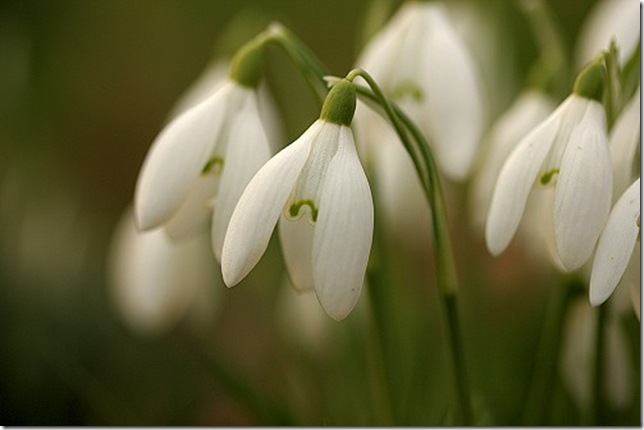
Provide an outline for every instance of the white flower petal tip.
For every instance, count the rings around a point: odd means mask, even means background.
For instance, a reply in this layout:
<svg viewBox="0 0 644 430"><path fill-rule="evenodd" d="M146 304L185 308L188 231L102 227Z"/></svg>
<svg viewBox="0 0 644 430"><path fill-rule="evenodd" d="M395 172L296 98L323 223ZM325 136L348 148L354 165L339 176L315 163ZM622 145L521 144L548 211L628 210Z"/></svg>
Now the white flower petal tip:
<svg viewBox="0 0 644 430"><path fill-rule="evenodd" d="M589 298L591 305L598 306L607 300L614 291L625 272L640 233L640 180L638 179L627 189L614 206L598 242L592 266L589 291Z"/></svg>
<svg viewBox="0 0 644 430"><path fill-rule="evenodd" d="M333 319L343 320L356 305L361 290L371 245L373 225L373 205L367 179L358 159L351 128L318 120L299 138L276 155L263 166L248 184L233 212L223 244L222 255L222 274L225 283L230 286L237 284L252 270L263 254L277 222L280 218L280 234L290 277L301 290L312 284L323 308ZM310 222L313 227L309 228L305 222Z"/></svg>

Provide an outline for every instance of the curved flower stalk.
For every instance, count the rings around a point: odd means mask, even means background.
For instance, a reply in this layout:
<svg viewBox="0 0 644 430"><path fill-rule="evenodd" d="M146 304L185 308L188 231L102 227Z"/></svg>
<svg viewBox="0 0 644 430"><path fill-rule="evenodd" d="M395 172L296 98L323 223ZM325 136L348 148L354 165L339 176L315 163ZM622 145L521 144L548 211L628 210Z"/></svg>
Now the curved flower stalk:
<svg viewBox="0 0 644 430"><path fill-rule="evenodd" d="M498 255L506 248L516 231L523 214L528 197L537 186L555 187L555 200L552 215L557 253L564 268L569 271L580 268L590 257L610 209L612 188L612 177L610 157L607 144L606 115L602 104L594 99L602 85L604 69L602 56L587 68L576 80L574 92L545 120L524 137L506 161L499 175L495 188L486 225L486 239L488 248L492 254Z"/></svg>
<svg viewBox="0 0 644 430"><path fill-rule="evenodd" d="M624 193L614 206L598 241L592 268L589 293L590 303L594 306L599 305L608 299L614 291L623 275L631 259L635 246L640 234L640 179L638 178Z"/></svg>
<svg viewBox="0 0 644 430"><path fill-rule="evenodd" d="M469 52L451 24L444 6L436 2L409 2L404 4L388 23L365 47L357 62L357 66L369 72L380 85L387 97L398 104L411 119L418 124L435 149L439 165L447 176L455 180L464 180L472 165L484 125L483 101L477 71ZM359 124L360 129L369 129L369 124ZM377 152L377 140L372 145Z"/></svg>
<svg viewBox="0 0 644 430"><path fill-rule="evenodd" d="M613 197L618 198L639 175L640 138L641 134L640 107L640 93L639 87L635 94L627 104L615 123L610 133L609 140L609 145L613 167Z"/></svg>
<svg viewBox="0 0 644 430"><path fill-rule="evenodd" d="M135 197L135 211L138 227L145 231L162 226L170 236L177 240L194 235L206 228L212 215L212 239L215 256L219 260L224 236L230 215L242 191L252 176L270 157L270 144L260 113L260 105L257 88L259 83L258 58L262 45L246 45L233 61L230 76L220 88L200 103L184 112L169 123L155 140L145 160L137 183Z"/></svg>
<svg viewBox="0 0 644 430"><path fill-rule="evenodd" d="M591 10L583 24L577 40L576 55L576 64L580 68L594 57L596 53L603 49L614 39L619 48L619 63L623 65L636 49L640 36L640 2L628 1L600 0Z"/></svg>
<svg viewBox="0 0 644 430"><path fill-rule="evenodd" d="M295 141L270 159L249 182L232 215L222 250L222 272L225 285L233 286L240 282L255 266L265 251L276 223L287 224L279 229L285 255L301 255L299 261L309 262L310 266L301 270L294 259L286 258L287 268L298 288L313 287L324 310L334 319L341 320L352 311L360 295L372 240L373 220L373 205L368 182L357 155L350 123L355 109L355 90L350 82L343 80L333 86L323 106L321 117ZM292 223L311 223L312 228L300 226L294 227ZM303 234L306 242L300 242Z"/></svg>
<svg viewBox="0 0 644 430"><path fill-rule="evenodd" d="M210 245L207 234L179 243L172 242L160 228L150 232L137 232L132 211L128 208L115 230L111 247L109 265L110 293L113 304L119 315L130 328L140 333L148 335L159 334L169 329L183 319L199 322L212 318L215 311L218 276L209 256Z"/></svg>
<svg viewBox="0 0 644 430"><path fill-rule="evenodd" d="M548 95L541 91L529 89L521 93L507 110L496 121L491 127L484 139L485 148L480 159L480 163L473 179L473 187L471 204L474 224L478 226L484 226L495 184L503 164L509 155L525 135L552 113L556 107L555 101Z"/></svg>

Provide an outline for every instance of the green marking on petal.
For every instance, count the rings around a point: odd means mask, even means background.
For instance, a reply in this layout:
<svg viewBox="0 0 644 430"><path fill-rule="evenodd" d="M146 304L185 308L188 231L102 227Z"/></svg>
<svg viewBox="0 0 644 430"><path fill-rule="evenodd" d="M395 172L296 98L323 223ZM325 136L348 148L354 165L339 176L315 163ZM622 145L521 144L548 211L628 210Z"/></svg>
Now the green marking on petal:
<svg viewBox="0 0 644 430"><path fill-rule="evenodd" d="M543 186L548 186L555 176L559 173L559 169L555 168L541 175L540 180L540 184Z"/></svg>
<svg viewBox="0 0 644 430"><path fill-rule="evenodd" d="M397 100L403 99L408 96L416 102L422 102L424 98L424 94L422 88L413 81L407 80L402 82L395 87L393 91L393 98Z"/></svg>
<svg viewBox="0 0 644 430"><path fill-rule="evenodd" d="M291 205L288 210L288 214L289 218L294 219L301 217L300 210L303 206L307 206L310 208L311 218L312 222L316 223L318 213L318 209L315 204L315 202L309 199L301 200L296 202Z"/></svg>
<svg viewBox="0 0 644 430"><path fill-rule="evenodd" d="M223 168L224 160L220 157L211 157L207 162L202 169L201 175L207 175L214 171L215 174L218 174Z"/></svg>

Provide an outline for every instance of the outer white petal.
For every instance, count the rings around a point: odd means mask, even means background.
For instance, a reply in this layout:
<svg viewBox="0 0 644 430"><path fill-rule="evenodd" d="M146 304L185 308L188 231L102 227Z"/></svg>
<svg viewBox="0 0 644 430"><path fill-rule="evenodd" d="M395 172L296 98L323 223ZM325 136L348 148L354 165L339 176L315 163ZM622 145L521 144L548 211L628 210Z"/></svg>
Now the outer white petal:
<svg viewBox="0 0 644 430"><path fill-rule="evenodd" d="M296 290L301 291L313 289L312 248L313 248L314 226L309 222L307 217L302 217L294 221L286 219L283 215L278 222L280 240L283 254L289 276L292 284Z"/></svg>
<svg viewBox="0 0 644 430"><path fill-rule="evenodd" d="M369 185L357 155L351 128L342 126L340 132L340 140L337 152L329 165L320 200L320 208L314 235L313 254L313 274L316 293L324 310L334 319L341 320L349 314L357 302L362 287L372 241L373 223L373 204Z"/></svg>
<svg viewBox="0 0 644 430"><path fill-rule="evenodd" d="M256 96L254 93L249 93L240 111L232 124L229 132L227 148L221 179L220 188L214 207L212 226L212 243L215 256L220 262L223 242L231 215L242 193L250 180L260 168L270 157L270 145L262 124Z"/></svg>
<svg viewBox="0 0 644 430"><path fill-rule="evenodd" d="M523 214L528 197L545 159L553 143L559 127L559 108L543 122L530 132L518 145L505 162L497 180L486 224L486 240L489 251L494 255L498 255L507 247L515 233Z"/></svg>
<svg viewBox="0 0 644 430"><path fill-rule="evenodd" d="M513 103L491 128L485 139L486 150L477 174L473 182L472 209L474 220L477 225L484 225L495 184L504 162L523 137L552 113L556 106L552 98L539 91L527 90L520 94Z"/></svg>
<svg viewBox="0 0 644 430"><path fill-rule="evenodd" d="M423 5L426 18L425 39L418 54L420 62L418 82L426 88L425 115L423 122L429 125L428 135L436 146L436 154L440 165L446 175L455 180L462 180L468 175L481 139L484 123L483 95L476 66L465 45L453 28L443 7L430 2Z"/></svg>
<svg viewBox="0 0 644 430"><path fill-rule="evenodd" d="M135 199L135 213L139 228L146 230L159 226L170 219L181 205L200 174L212 151L226 115L226 103L228 96L233 88L233 84L227 84L200 104L187 111L169 123L155 140L145 160L136 186Z"/></svg>
<svg viewBox="0 0 644 430"><path fill-rule="evenodd" d="M612 211L600 237L594 258L590 281L589 296L592 305L596 306L604 302L613 292L622 277L631 258L635 244L640 232L639 222L640 218L640 181L638 178L627 190L618 201Z"/></svg>
<svg viewBox="0 0 644 430"><path fill-rule="evenodd" d="M259 261L267 246L276 223L309 154L311 143L323 125L323 121L316 121L303 135L268 161L249 182L232 214L222 248L221 263L223 279L227 286L231 287L240 282Z"/></svg>
<svg viewBox="0 0 644 430"><path fill-rule="evenodd" d="M561 162L560 172L557 180L554 213L555 235L558 253L566 270L574 270L584 264L591 256L610 209L612 188L612 172L607 142L604 110L601 104L593 101L588 104L586 112L582 120L572 131Z"/></svg>
<svg viewBox="0 0 644 430"><path fill-rule="evenodd" d="M116 308L120 315L131 328L146 334L158 333L168 328L184 316L199 290L205 286L210 288L215 280L215 272L209 260L207 235L178 245L171 242L160 228L150 232L137 232L131 210L124 215L116 230L110 254L110 265L111 297Z"/></svg>

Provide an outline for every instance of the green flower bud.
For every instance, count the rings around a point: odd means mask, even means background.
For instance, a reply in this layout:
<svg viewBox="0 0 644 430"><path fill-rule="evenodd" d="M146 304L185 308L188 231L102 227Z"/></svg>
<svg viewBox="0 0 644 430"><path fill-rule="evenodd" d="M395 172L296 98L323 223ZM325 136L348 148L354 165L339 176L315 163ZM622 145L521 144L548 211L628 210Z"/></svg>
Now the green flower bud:
<svg viewBox="0 0 644 430"><path fill-rule="evenodd" d="M573 88L573 93L582 97L600 102L602 102L604 87L606 80L606 68L604 58L604 54L600 54L596 58L586 65L576 77Z"/></svg>
<svg viewBox="0 0 644 430"><path fill-rule="evenodd" d="M342 79L333 85L326 97L322 107L320 118L321 119L334 124L350 126L356 109L356 90L352 83L346 79Z"/></svg>

